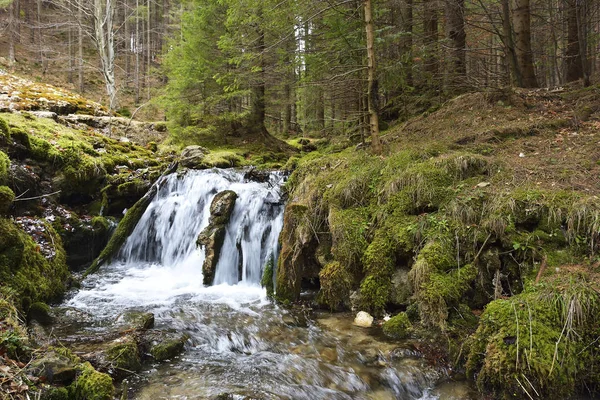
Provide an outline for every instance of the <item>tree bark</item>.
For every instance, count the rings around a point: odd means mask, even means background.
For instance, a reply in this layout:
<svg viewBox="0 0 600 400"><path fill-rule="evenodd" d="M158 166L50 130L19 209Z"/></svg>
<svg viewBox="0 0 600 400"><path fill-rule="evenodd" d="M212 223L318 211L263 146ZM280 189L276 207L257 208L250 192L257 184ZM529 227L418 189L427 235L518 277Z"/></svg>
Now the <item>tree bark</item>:
<svg viewBox="0 0 600 400"><path fill-rule="evenodd" d="M15 15L15 5L12 1L9 6L8 12L8 16L9 20L8 23L9 37L8 60L9 65L12 66L15 62L15 55L16 27L16 23L14 13Z"/></svg>
<svg viewBox="0 0 600 400"><path fill-rule="evenodd" d="M84 87L83 54L83 37L84 33L83 32L82 21L83 17L82 16L83 11L82 8L82 1L84 0L79 0L78 3L78 14L77 12L79 22L78 27L78 84L79 92L82 93L84 92Z"/></svg>
<svg viewBox="0 0 600 400"><path fill-rule="evenodd" d="M502 0L501 4L502 6L503 38L503 42L505 49L505 53L508 60L509 68L508 68L511 73L510 80L515 86L522 87L522 76L517 59L510 15L509 0Z"/></svg>
<svg viewBox="0 0 600 400"><path fill-rule="evenodd" d="M378 85L376 77L376 63L374 45L374 31L372 13L372 4L371 0L364 0L364 7L367 49L367 72L368 78L367 105L369 117L369 129L371 137L371 143L372 151L376 154L381 154L382 150L382 146L379 136L378 107Z"/></svg>
<svg viewBox="0 0 600 400"><path fill-rule="evenodd" d="M425 67L425 71L426 71L433 75L437 74L439 69L438 62L437 45L438 35L438 19L437 0L424 0L424 14L423 18L424 44L426 48Z"/></svg>
<svg viewBox="0 0 600 400"><path fill-rule="evenodd" d="M583 78L583 69L582 60L579 53L579 37L578 28L577 5L577 0L568 0L566 5L567 35L567 41L565 51L565 82L571 82Z"/></svg>
<svg viewBox="0 0 600 400"><path fill-rule="evenodd" d="M579 53L582 67L584 86L587 87L591 85L590 79L589 66L587 54L587 19L588 11L587 0L576 0L576 11L579 40Z"/></svg>
<svg viewBox="0 0 600 400"><path fill-rule="evenodd" d="M513 21L515 33L515 46L517 63L521 74L522 82L521 86L527 88L533 88L538 87L533 60L533 55L531 45L531 25L530 0L515 0L516 7L513 13Z"/></svg>
<svg viewBox="0 0 600 400"><path fill-rule="evenodd" d="M255 50L258 57L258 64L257 79L252 90L251 117L251 129L258 129L266 133L265 120L265 68L265 60L264 56L265 48L265 34L260 24L257 24L256 31L257 36ZM258 10L259 20L262 20L262 10Z"/></svg>
<svg viewBox="0 0 600 400"><path fill-rule="evenodd" d="M412 57L413 35L413 0L405 0L402 2L401 15L401 27L402 33L401 48L402 56L404 60L404 73L406 85L413 86L413 79L412 68L413 62Z"/></svg>
<svg viewBox="0 0 600 400"><path fill-rule="evenodd" d="M109 108L112 112L117 109L118 103L115 76L115 50L113 22L115 10L114 5L114 0L94 0L94 27L96 47L99 53L104 80L109 101Z"/></svg>
<svg viewBox="0 0 600 400"><path fill-rule="evenodd" d="M451 84L455 85L463 82L466 75L466 37L464 19L464 0L446 0L446 29L447 37L450 42L450 68Z"/></svg>

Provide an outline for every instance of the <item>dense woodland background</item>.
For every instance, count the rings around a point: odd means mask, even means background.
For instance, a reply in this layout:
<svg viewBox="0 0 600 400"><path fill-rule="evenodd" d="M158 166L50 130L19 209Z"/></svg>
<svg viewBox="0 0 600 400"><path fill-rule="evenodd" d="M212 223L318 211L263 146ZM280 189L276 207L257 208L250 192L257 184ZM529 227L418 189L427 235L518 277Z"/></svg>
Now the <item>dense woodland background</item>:
<svg viewBox="0 0 600 400"><path fill-rule="evenodd" d="M234 134L264 126L273 134L343 135L359 141L376 128L368 113L379 115L381 128L416 113L434 109L446 99L462 92L497 87L554 88L579 80L589 86L600 66L600 2L585 0L316 0L305 1L255 0L16 0L4 2L0 15L2 33L0 50L5 68L28 75L45 82L65 84L127 116L150 119L165 118L175 123L174 135L186 141L207 134ZM369 36L366 28L372 27L373 52L369 58Z"/></svg>

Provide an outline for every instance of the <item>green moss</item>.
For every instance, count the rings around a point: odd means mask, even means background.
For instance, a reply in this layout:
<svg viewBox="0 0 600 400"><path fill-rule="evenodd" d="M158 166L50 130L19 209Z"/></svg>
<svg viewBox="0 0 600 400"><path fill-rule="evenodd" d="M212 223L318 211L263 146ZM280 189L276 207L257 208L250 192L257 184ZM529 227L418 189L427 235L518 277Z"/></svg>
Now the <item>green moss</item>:
<svg viewBox="0 0 600 400"><path fill-rule="evenodd" d="M338 310L343 304L348 302L352 283L352 277L348 270L339 262L335 261L329 263L320 271L319 275L321 290L318 301L333 310Z"/></svg>
<svg viewBox="0 0 600 400"><path fill-rule="evenodd" d="M135 227L150 203L151 197L144 197L134 204L134 206L127 210L126 214L119 223L105 248L91 265L85 272L86 276L91 273L95 273L102 264L111 260L113 256L117 253Z"/></svg>
<svg viewBox="0 0 600 400"><path fill-rule="evenodd" d="M362 280L360 287L360 300L361 308L368 311L376 316L381 316L388 301L391 290L391 278L374 275L369 275Z"/></svg>
<svg viewBox="0 0 600 400"><path fill-rule="evenodd" d="M600 308L600 297L593 287L598 282L590 282L587 273L565 271L553 277L544 279L540 284L530 287L523 293L506 300L497 300L488 304L481 318L467 362L467 372L475 377L479 388L507 398L516 396L523 397L532 385L541 398L566 398L573 394L578 387L593 387L599 384L597 369L598 348L592 344L597 340L598 330L596 318Z"/></svg>
<svg viewBox="0 0 600 400"><path fill-rule="evenodd" d="M267 296L271 299L274 295L274 259L273 255L270 255L264 268L263 274L261 280L261 286L266 288Z"/></svg>
<svg viewBox="0 0 600 400"><path fill-rule="evenodd" d="M396 339L403 339L407 337L412 325L407 314L405 312L401 312L388 320L383 325L383 331L385 335L391 338Z"/></svg>
<svg viewBox="0 0 600 400"><path fill-rule="evenodd" d="M8 156L5 152L0 151L0 184L5 184L8 180L8 175L10 164L10 160Z"/></svg>
<svg viewBox="0 0 600 400"><path fill-rule="evenodd" d="M69 275L66 263L66 257L60 237L50 225L46 224L45 228L48 242L53 243L55 254L51 259L45 258L39 251L38 245L26 234L11 221L0 218L0 281L12 288L20 301L22 306L26 311L31 303L39 301L49 301L55 299L65 291L65 283Z"/></svg>
<svg viewBox="0 0 600 400"><path fill-rule="evenodd" d="M235 153L231 151L212 151L203 159L203 163L206 163L207 167L225 168L236 167L241 165L243 161L241 157Z"/></svg>
<svg viewBox="0 0 600 400"><path fill-rule="evenodd" d="M9 210L13 202L15 197L14 193L9 187L5 186L0 186L0 216L6 214Z"/></svg>
<svg viewBox="0 0 600 400"><path fill-rule="evenodd" d="M457 262L456 257L456 252L453 245L448 240L442 239L428 241L427 243L419 253L419 256L423 257L428 264L439 271L447 271L456 267Z"/></svg>
<svg viewBox="0 0 600 400"><path fill-rule="evenodd" d="M68 390L66 388L62 387L49 387L47 390L43 391L40 399L43 400L68 400L70 399Z"/></svg>
<svg viewBox="0 0 600 400"><path fill-rule="evenodd" d="M394 257L395 252L394 245L388 234L388 232L384 230L378 230L372 242L368 246L363 257L363 268L365 273L367 274L390 277L393 272L395 260Z"/></svg>
<svg viewBox="0 0 600 400"><path fill-rule="evenodd" d="M367 247L368 243L366 237L368 232L370 219L370 214L368 208L363 208L341 209L334 207L329 210L328 223L332 238L332 245L331 252L337 260L353 269L360 266L362 256Z"/></svg>
<svg viewBox="0 0 600 400"><path fill-rule="evenodd" d="M426 325L439 327L440 329L445 330L448 316L448 308L453 304L457 304L463 296L470 288L478 273L476 268L471 263L449 272L436 272L424 258L420 256L410 273L415 289L415 297L419 305L419 309L421 321Z"/></svg>
<svg viewBox="0 0 600 400"><path fill-rule="evenodd" d="M11 135L11 130L6 120L2 118L0 118L0 136L4 138L5 139L9 139Z"/></svg>
<svg viewBox="0 0 600 400"><path fill-rule="evenodd" d="M186 337L175 339L169 339L162 342L153 346L150 350L151 355L153 356L156 361L162 361L173 358L182 352L184 348L185 342L188 338Z"/></svg>
<svg viewBox="0 0 600 400"><path fill-rule="evenodd" d="M114 367L127 372L134 371L139 371L141 367L140 355L138 350L138 346L135 340L128 337L122 339L112 343L108 348L106 352L108 359Z"/></svg>
<svg viewBox="0 0 600 400"><path fill-rule="evenodd" d="M11 136L14 141L22 145L25 149L30 150L31 150L31 144L30 140L29 135L24 129L15 127L11 129Z"/></svg>
<svg viewBox="0 0 600 400"><path fill-rule="evenodd" d="M52 319L50 315L50 307L46 303L40 302L34 302L29 308L27 312L28 319L33 319L43 324L49 324Z"/></svg>
<svg viewBox="0 0 600 400"><path fill-rule="evenodd" d="M114 395L114 389L112 381L109 375L96 371L88 361L79 367L79 375L76 381L70 386L71 396L74 400L112 400Z"/></svg>
<svg viewBox="0 0 600 400"><path fill-rule="evenodd" d="M305 266L302 263L304 259L302 255L302 248L306 246L312 234L310 227L306 225L309 220L308 208L304 205L291 202L285 207L283 228L280 235L281 245L281 251L278 260L276 275L276 297L278 301L287 302L296 300L300 294L301 289L300 285Z"/></svg>

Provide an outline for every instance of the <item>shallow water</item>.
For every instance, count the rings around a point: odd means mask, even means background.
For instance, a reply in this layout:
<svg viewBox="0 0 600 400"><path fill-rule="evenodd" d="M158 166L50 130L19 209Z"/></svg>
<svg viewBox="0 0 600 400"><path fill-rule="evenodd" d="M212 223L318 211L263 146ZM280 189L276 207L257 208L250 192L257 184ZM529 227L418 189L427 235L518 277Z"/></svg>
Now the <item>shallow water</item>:
<svg viewBox="0 0 600 400"><path fill-rule="evenodd" d="M445 371L433 367L407 347L377 338L378 328L363 329L352 325L350 315L315 314L298 311L293 313L271 303L258 283L266 257L277 252L277 237L281 228L282 213L277 184L272 182L245 182L239 172L206 172L181 177L173 176L160 191L124 247L121 259L85 280L82 288L63 304L63 312L74 314L77 322L56 327L55 336L77 348L77 343L115 329L115 323L124 312L131 310L155 313L155 328L189 334L190 338L182 355L165 363L151 365L139 374L129 379L129 399L209 399L226 392L235 398L286 399L472 399L468 386L448 382ZM201 266L205 256L195 246L196 235L208 222L208 208L214 194L225 189L233 189L239 194L216 277L217 286L202 286ZM240 259L244 265L240 276Z"/></svg>

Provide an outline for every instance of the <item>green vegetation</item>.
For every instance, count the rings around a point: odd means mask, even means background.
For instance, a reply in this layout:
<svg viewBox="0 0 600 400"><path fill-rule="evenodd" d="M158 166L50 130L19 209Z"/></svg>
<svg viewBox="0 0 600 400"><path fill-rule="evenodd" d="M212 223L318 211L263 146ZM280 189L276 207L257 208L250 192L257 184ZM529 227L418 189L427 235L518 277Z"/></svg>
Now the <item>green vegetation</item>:
<svg viewBox="0 0 600 400"><path fill-rule="evenodd" d="M8 176L8 172L10 165L10 160L8 156L2 151L0 151L0 184L4 184L7 182Z"/></svg>
<svg viewBox="0 0 600 400"><path fill-rule="evenodd" d="M391 338L396 339L402 339L406 338L412 326L408 316L404 311L394 316L384 323L382 328L385 335Z"/></svg>
<svg viewBox="0 0 600 400"><path fill-rule="evenodd" d="M90 363L87 362L79 366L79 375L74 383L69 388L70 391L74 400L113 400L114 390L112 380L109 375L97 371L92 367Z"/></svg>
<svg viewBox="0 0 600 400"><path fill-rule="evenodd" d="M13 202L15 197L14 193L9 187L5 186L0 186L0 216L6 214L9 210Z"/></svg>
<svg viewBox="0 0 600 400"><path fill-rule="evenodd" d="M167 339L151 347L150 352L156 361L162 361L173 358L182 352L188 337L184 335L183 337L171 339Z"/></svg>
<svg viewBox="0 0 600 400"><path fill-rule="evenodd" d="M566 398L582 385L599 383L597 346L592 345L598 336L597 314L600 310L600 298L596 273L589 274L586 267L565 268L530 286L522 293L505 300L497 300L489 303L481 317L479 327L473 338L467 364L467 372L475 377L480 390L492 391L500 395L506 393L514 393L520 396L535 392L543 398Z"/></svg>
<svg viewBox="0 0 600 400"><path fill-rule="evenodd" d="M141 367L140 355L138 349L138 343L132 338L126 337L124 338L112 343L108 348L106 352L108 359L115 368L128 372L139 371Z"/></svg>
<svg viewBox="0 0 600 400"><path fill-rule="evenodd" d="M47 259L39 250L39 245L34 242L30 236L26 234L10 220L0 218L0 281L12 289L19 308L23 310L28 310L31 304L40 301L47 301L55 299L65 291L65 283L69 274L66 264L66 258L60 237L48 223L44 225L45 232L48 242L53 243L54 254Z"/></svg>
<svg viewBox="0 0 600 400"><path fill-rule="evenodd" d="M264 268L263 274L261 280L261 286L266 288L267 296L271 299L274 295L274 259L273 255L270 255Z"/></svg>
<svg viewBox="0 0 600 400"><path fill-rule="evenodd" d="M18 132L14 139L21 143L35 161L46 165L57 173L56 184L57 188L61 190L61 197L68 200L72 196L79 196L84 195L92 198L96 196L100 188L105 185L109 174L114 174L124 169L128 171L147 168L159 169L162 161L151 151L145 148L128 143L123 143L91 130L87 131L75 130L59 124L50 119L42 118L32 118L25 114L2 114L13 131ZM3 156L0 154L0 184L3 179L4 163ZM35 132L30 135L25 132Z"/></svg>

